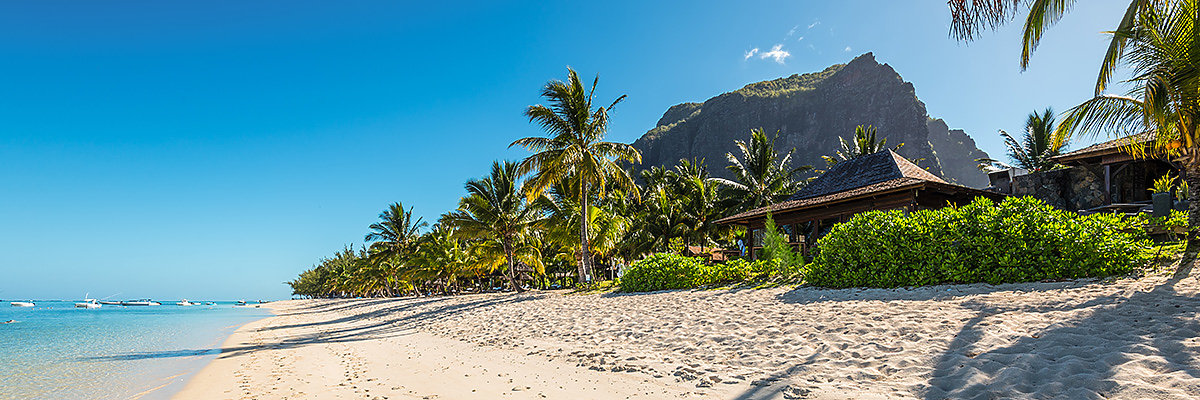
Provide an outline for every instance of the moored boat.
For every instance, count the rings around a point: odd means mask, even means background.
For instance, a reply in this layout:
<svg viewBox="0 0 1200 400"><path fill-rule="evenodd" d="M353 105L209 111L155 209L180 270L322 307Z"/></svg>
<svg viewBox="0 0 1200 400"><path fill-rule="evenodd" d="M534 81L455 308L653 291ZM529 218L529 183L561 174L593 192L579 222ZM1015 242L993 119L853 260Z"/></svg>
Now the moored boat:
<svg viewBox="0 0 1200 400"><path fill-rule="evenodd" d="M101 305L97 300L91 299L85 299L85 302L79 302L75 303L75 307L78 308L93 309L102 307Z"/></svg>
<svg viewBox="0 0 1200 400"><path fill-rule="evenodd" d="M138 299L140 300L126 301L121 302L121 305L126 306L157 306L161 305L161 303L153 301L149 299Z"/></svg>
<svg viewBox="0 0 1200 400"><path fill-rule="evenodd" d="M36 305L32 302L13 301L15 302L10 302L10 306L17 307L33 307Z"/></svg>
<svg viewBox="0 0 1200 400"><path fill-rule="evenodd" d="M192 306L197 305L200 303L196 303L190 302L186 299L182 299L181 301L176 303L176 305L181 306Z"/></svg>

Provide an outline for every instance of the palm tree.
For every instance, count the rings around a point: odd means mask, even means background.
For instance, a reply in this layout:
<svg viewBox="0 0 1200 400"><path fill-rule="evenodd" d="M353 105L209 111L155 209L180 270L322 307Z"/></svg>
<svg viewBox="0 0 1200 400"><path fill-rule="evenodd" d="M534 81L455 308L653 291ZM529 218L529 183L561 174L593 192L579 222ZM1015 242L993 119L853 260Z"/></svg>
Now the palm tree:
<svg viewBox="0 0 1200 400"><path fill-rule="evenodd" d="M877 129L871 125L859 125L855 128L854 137L849 143L843 138L839 136L840 150L836 151L834 156L821 156L831 167L841 161L847 161L862 156L877 153L888 149L886 145L887 139L877 140ZM903 143L892 149L897 150L903 146Z"/></svg>
<svg viewBox="0 0 1200 400"><path fill-rule="evenodd" d="M500 249L506 266L504 274L513 290L520 292L524 291L515 281L515 257L518 246L542 218L538 210L528 205L522 191L516 164L512 162L493 162L489 176L482 179L474 179L467 182L466 187L468 195L460 200L458 209L445 215L441 220L445 225L455 228L457 236L470 240L493 243Z"/></svg>
<svg viewBox="0 0 1200 400"><path fill-rule="evenodd" d="M392 294L398 281L398 276L403 264L403 258L412 252L421 229L428 225L419 217L413 220L412 209L405 210L401 202L395 202L379 215L380 221L369 225L371 232L366 235L364 240L370 243L368 260L374 269L381 270L377 275L388 277L386 290L388 295Z"/></svg>
<svg viewBox="0 0 1200 400"><path fill-rule="evenodd" d="M402 255L405 251L409 250L419 236L419 231L428 225L419 217L414 221L411 207L406 211L400 201L390 205L388 209L379 214L380 221L369 225L371 232L366 235L364 240L370 243L370 253L384 258L392 258Z"/></svg>
<svg viewBox="0 0 1200 400"><path fill-rule="evenodd" d="M683 235L684 245L715 246L718 239L730 233L730 225L716 225L715 221L727 215L730 207L721 190L723 187L717 179L710 176L703 160L691 160L683 159L677 164L673 173L676 189L681 201L677 201L683 214L686 230Z"/></svg>
<svg viewBox="0 0 1200 400"><path fill-rule="evenodd" d="M581 242L579 235L581 225L586 221L589 228L587 237L588 249L588 263L593 262L597 258L609 258L617 252L631 226L629 199L632 195L624 190L610 187L606 191L609 195L599 201L589 204L585 212L575 193L579 191L573 182L561 182L554 185L535 201L535 205L546 217L542 227L544 231L544 239L578 249Z"/></svg>
<svg viewBox="0 0 1200 400"><path fill-rule="evenodd" d="M1046 29L1058 22L1065 13L1072 8L1076 0L949 0L948 4L951 11L951 35L960 40L974 40L984 29L994 29L1014 19L1020 11L1028 9L1022 32L1022 47L1020 63L1023 72L1028 66L1031 55L1038 45ZM1115 34L1103 60L1096 87L1095 95L1100 95L1111 79L1113 71L1128 43L1128 39ZM1154 4L1168 3L1163 1L1149 0L1131 0L1115 31L1128 31L1132 29L1138 13Z"/></svg>
<svg viewBox="0 0 1200 400"><path fill-rule="evenodd" d="M781 157L774 148L777 137L768 138L762 128L752 129L750 143L738 140L734 142L742 154L740 158L729 152L726 156L730 163L727 168L735 175L733 180L718 178L717 181L728 187L732 198L742 199L738 210L746 210L761 207L778 202L795 193L802 184L797 178L798 174L811 170L812 166L791 167L791 157L794 152L794 148Z"/></svg>
<svg viewBox="0 0 1200 400"><path fill-rule="evenodd" d="M1126 81L1129 91L1124 95L1100 94L1068 111L1058 129L1062 138L1081 133L1095 135L1104 134L1124 136L1141 133L1154 140L1130 140L1126 149L1137 158L1165 156L1181 161L1190 188L1200 184L1200 136L1197 131L1200 114L1200 43L1196 26L1200 17L1200 0L1159 1L1139 9L1132 19L1130 26L1110 33L1122 44L1117 54L1117 61L1106 66L1115 67L1118 62L1132 73L1132 77ZM1193 231L1200 226L1200 201L1193 196L1189 213L1189 226ZM1188 243L1189 250L1194 251L1197 245L1194 235ZM1104 88L1101 81L1095 89L1100 93Z"/></svg>
<svg viewBox="0 0 1200 400"><path fill-rule="evenodd" d="M478 261L469 250L468 246L456 237L451 229L445 226L438 225L430 232L419 239L419 244L413 255L412 265L406 272L407 277L417 281L431 282L441 287L441 291L447 294L458 286L458 278L468 276L476 275L474 269L479 265Z"/></svg>
<svg viewBox="0 0 1200 400"><path fill-rule="evenodd" d="M618 187L632 189L636 187L629 173L621 166L620 162L641 163L641 154L629 144L603 141L609 122L609 112L626 97L621 95L607 107L593 108L593 97L598 75L590 89L586 89L573 69L568 68L568 78L566 82L555 80L548 82L543 88L541 94L550 104L529 106L525 113L531 122L536 122L548 133L548 137L528 137L516 140L510 146L520 146L535 153L522 161L518 166L520 174L535 173L525 184L530 199L535 198L556 183L569 181L575 184L582 214L590 209L590 195L594 191L600 199L604 198L610 183ZM581 218L579 236L580 240L578 274L581 283L591 280L591 266L589 246L589 218Z"/></svg>
<svg viewBox="0 0 1200 400"><path fill-rule="evenodd" d="M1067 146L1067 139L1055 136L1061 134L1056 131L1054 111L1050 108L1046 108L1041 114L1034 112L1030 113L1027 120L1024 135L1020 141L1004 130L999 131L1005 142L1008 157L1019 167L1032 171L1041 171L1053 169L1057 164L1052 158L1061 154L1061 150ZM978 159L982 163L990 165L1005 166L1004 164L992 159Z"/></svg>

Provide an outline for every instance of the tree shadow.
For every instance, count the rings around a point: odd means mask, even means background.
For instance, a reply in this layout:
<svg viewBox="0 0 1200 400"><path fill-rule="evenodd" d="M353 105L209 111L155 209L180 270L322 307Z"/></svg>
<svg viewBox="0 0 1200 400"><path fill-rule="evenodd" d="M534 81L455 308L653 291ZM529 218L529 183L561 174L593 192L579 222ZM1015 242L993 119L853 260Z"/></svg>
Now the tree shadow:
<svg viewBox="0 0 1200 400"><path fill-rule="evenodd" d="M1110 295L1082 303L1033 306L1010 306L968 301L961 305L975 310L976 315L961 328L942 355L936 360L929 384L923 390L925 399L968 398L1024 398L1061 397L1086 399L1111 397L1121 384L1115 378L1121 366L1131 363L1156 372L1145 388L1140 388L1139 396L1159 398L1165 393L1150 394L1144 391L1175 390L1155 387L1166 384L1165 375L1173 375L1177 378L1200 379L1200 367L1192 349L1182 341L1200 334L1200 323L1194 319L1199 306L1196 297L1176 292L1176 285L1191 275L1194 261L1184 261L1169 279L1149 291L1138 291L1128 295ZM1015 312L1045 314L1057 311L1074 311L1093 310L1086 315L1072 320L1054 321L1046 330L1024 336L1007 346L984 351L976 350L990 340L987 324L1004 318L1004 313ZM1193 395L1200 385L1192 383L1188 389Z"/></svg>
<svg viewBox="0 0 1200 400"><path fill-rule="evenodd" d="M347 315L339 318L308 323L281 325L258 328L259 332L283 329L310 328L317 332L290 335L271 342L254 345L250 345L195 349L182 349L146 352L132 352L103 356L81 357L76 360L87 362L123 361L188 357L219 354L218 358L231 358L259 351L286 349L322 344L352 342L402 336L406 335L419 325L450 318L456 313L479 308L516 303L537 299L537 295L513 295L497 298L493 297L460 303L437 305L418 311L422 307L433 305L440 301L454 300L449 298L408 301L389 300L398 304L385 304L389 301L363 301L363 305L348 307L327 307L325 312L348 312L357 308L372 306L381 306L375 310ZM322 329L336 325L375 320L368 324L356 324L335 329ZM309 314L311 309L295 312L284 312L281 316ZM396 318L382 318L393 314L406 312L412 313Z"/></svg>
<svg viewBox="0 0 1200 400"><path fill-rule="evenodd" d="M780 294L776 297L783 303L800 305L829 302L862 301L935 301L952 300L969 296L990 294L1000 292L1015 292L1028 293L1077 288L1104 283L1102 279L1088 278L1074 280L1018 283L993 285L984 283L966 284L949 284L920 287L889 288L856 288L836 289L807 286L802 286Z"/></svg>

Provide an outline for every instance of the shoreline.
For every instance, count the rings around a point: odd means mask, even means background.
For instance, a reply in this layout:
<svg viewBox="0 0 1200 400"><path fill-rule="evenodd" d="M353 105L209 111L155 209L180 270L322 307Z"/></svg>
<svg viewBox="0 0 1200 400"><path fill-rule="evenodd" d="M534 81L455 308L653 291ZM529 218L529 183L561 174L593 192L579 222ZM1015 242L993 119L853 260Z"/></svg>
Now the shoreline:
<svg viewBox="0 0 1200 400"><path fill-rule="evenodd" d="M276 315L244 325L226 340L222 353L189 380L186 386L171 398L179 400L200 399L362 398L375 399L402 398L509 398L518 399L565 398L589 399L624 398L655 398L659 395L674 397L697 398L709 393L691 386L660 382L635 375L611 375L605 372L580 368L574 364L552 359L530 359L527 352L478 347L461 341L409 329L387 329L371 331L387 324L369 316L358 318L337 317L337 311L316 311L322 308L353 307L356 300L291 300L281 302L272 310ZM388 299L389 303L420 299ZM358 334L371 336L359 341ZM296 372L287 376L281 373L288 371Z"/></svg>
<svg viewBox="0 0 1200 400"><path fill-rule="evenodd" d="M271 318L278 314L275 310L262 304L265 307L258 307L271 313L255 320L227 327L230 328L227 334L215 340L212 347L217 349L216 353L203 356L213 358L206 362L184 372L161 379L161 385L145 390L132 396L130 400L155 399L172 399L187 387L198 373L205 369L223 353L223 349L227 348L231 338L246 326Z"/></svg>
<svg viewBox="0 0 1200 400"><path fill-rule="evenodd" d="M948 285L903 289L857 289L777 288L572 295L557 291L427 298L287 301L275 304L277 315L240 327L225 343L223 353L196 375L174 399L393 398L407 399L670 398L771 399L908 398L1046 397L1195 399L1200 393L1200 280L1187 270L1182 277L1163 273L1133 278L995 285Z"/></svg>

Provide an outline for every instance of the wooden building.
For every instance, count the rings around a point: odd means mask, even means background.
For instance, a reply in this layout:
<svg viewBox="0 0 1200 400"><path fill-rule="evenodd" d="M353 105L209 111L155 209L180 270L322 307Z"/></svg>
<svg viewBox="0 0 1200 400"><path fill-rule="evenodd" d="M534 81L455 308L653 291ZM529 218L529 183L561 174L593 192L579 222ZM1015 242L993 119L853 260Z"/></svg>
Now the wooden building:
<svg viewBox="0 0 1200 400"><path fill-rule="evenodd" d="M1093 169L1103 183L1100 187L1103 192L1101 205L1142 204L1149 204L1153 182L1164 175L1180 176L1182 170L1179 165L1166 157L1146 158L1135 158L1125 150L1132 141L1149 142L1155 139L1149 134L1139 134L1096 144L1055 157L1056 162L1069 167Z"/></svg>
<svg viewBox="0 0 1200 400"><path fill-rule="evenodd" d="M807 254L818 238L829 232L834 224L845 221L854 215L865 211L898 209L907 211L938 208L951 204L965 204L980 196L998 200L1006 195L949 183L889 150L841 162L808 184L786 201L734 215L717 221L721 224L744 225L749 231L747 247L753 259L761 248L763 228L768 215L772 215L777 226L789 236L789 240L798 251Z"/></svg>

